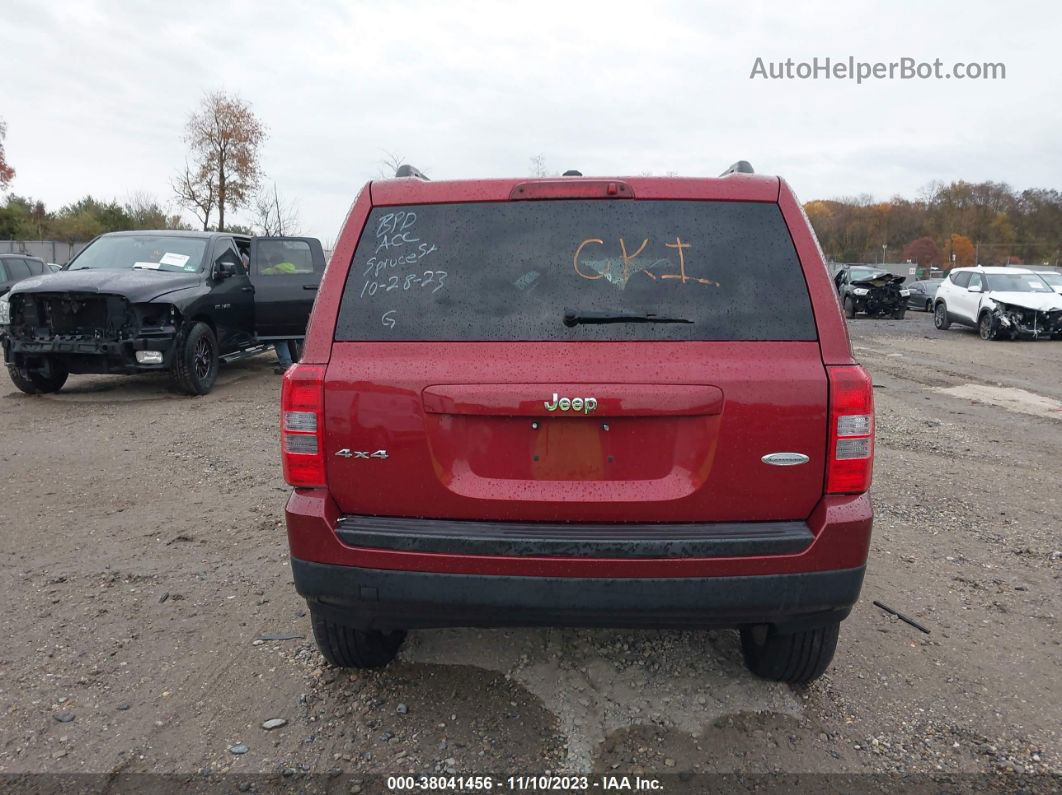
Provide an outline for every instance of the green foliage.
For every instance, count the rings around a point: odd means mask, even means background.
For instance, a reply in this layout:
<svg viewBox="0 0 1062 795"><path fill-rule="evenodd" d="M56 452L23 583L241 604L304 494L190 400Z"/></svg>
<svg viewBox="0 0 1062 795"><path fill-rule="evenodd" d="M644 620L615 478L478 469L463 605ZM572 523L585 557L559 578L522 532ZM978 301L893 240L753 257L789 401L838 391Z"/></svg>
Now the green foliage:
<svg viewBox="0 0 1062 795"><path fill-rule="evenodd" d="M48 211L42 202L15 195L8 196L0 208L0 239L30 240L35 239L50 239L72 242L86 241L105 232L139 229L189 229L178 215L169 213L155 200L138 193L122 204L115 200L101 201L89 195L54 212Z"/></svg>
<svg viewBox="0 0 1062 795"><path fill-rule="evenodd" d="M881 262L883 255L890 261L905 261L950 266L952 252L956 254L956 264L974 262L989 265L1021 260L1028 263L1057 263L1062 255L1062 192L1045 189L1030 189L1019 192L1004 183L959 181L948 184L931 183L915 201L897 196L886 202L875 202L868 196L809 202L804 206L826 254L838 262Z"/></svg>

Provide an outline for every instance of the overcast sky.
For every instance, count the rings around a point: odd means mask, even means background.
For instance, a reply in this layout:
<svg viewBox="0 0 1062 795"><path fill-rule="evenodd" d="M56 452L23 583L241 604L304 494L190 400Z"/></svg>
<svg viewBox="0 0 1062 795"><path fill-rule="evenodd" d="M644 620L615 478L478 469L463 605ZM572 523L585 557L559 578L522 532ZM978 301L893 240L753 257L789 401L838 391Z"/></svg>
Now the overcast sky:
<svg viewBox="0 0 1062 795"><path fill-rule="evenodd" d="M235 91L251 104L269 130L261 161L270 181L298 205L303 232L332 241L359 186L378 175L385 152L398 153L434 179L528 175L531 156L541 154L551 169L610 175L650 172L712 177L736 159L749 159L758 171L786 176L803 200L859 194L914 196L929 180L999 180L1016 186L1062 188L1062 7L1056 2L939 2L731 3L459 2L145 2L4 0L0 36L0 117L8 122L7 155L18 174L10 190L58 206L87 194L120 200L139 190L170 201L170 178L184 162L183 126L205 91ZM754 61L808 60L815 57L888 62L908 56L921 61L1004 62L1006 80L752 80Z"/></svg>

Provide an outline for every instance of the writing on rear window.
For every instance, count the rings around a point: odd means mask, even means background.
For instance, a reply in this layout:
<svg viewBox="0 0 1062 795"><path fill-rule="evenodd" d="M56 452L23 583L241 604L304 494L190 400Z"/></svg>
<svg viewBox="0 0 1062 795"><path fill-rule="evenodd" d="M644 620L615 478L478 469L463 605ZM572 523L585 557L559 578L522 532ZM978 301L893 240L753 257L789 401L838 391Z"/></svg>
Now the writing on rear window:
<svg viewBox="0 0 1062 795"><path fill-rule="evenodd" d="M375 221L375 237L373 253L366 261L362 274L364 280L358 296L360 300L376 298L379 293L386 300L386 294L399 291L397 295L391 297L392 303L398 301L402 292L428 290L433 293L444 288L448 274L446 270L420 269L420 262L439 249L434 243L422 241L416 228L417 213L413 211L386 212ZM392 330L398 325L399 310L385 307L379 317L382 327Z"/></svg>
<svg viewBox="0 0 1062 795"><path fill-rule="evenodd" d="M459 341L814 340L816 334L810 302L797 254L777 205L753 202L557 200L426 205L373 209L355 253L344 290L336 331L337 341ZM621 318L616 322L598 322L602 316ZM655 317L670 317L670 322L651 322ZM571 322L573 316L590 322Z"/></svg>
<svg viewBox="0 0 1062 795"><path fill-rule="evenodd" d="M720 286L717 281L687 274L684 250L690 248L691 244L677 237L671 242L665 242L663 247L676 250L678 257L678 272L656 272L662 265L665 270L671 263L671 259L639 259L650 243L647 237L634 252L629 254L623 237L618 240L622 258L618 260L609 258L603 259L584 259L580 268L580 256L588 243L604 247L605 241L599 238L589 238L581 241L576 250L573 260L574 269L577 275L590 281L605 279L610 284L625 288L630 277L638 275L655 280L677 280L680 285L695 284Z"/></svg>

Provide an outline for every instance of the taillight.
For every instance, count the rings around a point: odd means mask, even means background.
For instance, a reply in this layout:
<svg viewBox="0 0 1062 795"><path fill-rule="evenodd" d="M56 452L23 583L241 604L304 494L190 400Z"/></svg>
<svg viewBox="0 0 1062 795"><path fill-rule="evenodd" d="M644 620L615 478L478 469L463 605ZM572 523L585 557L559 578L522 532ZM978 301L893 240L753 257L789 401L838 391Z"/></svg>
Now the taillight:
<svg viewBox="0 0 1062 795"><path fill-rule="evenodd" d="M285 481L295 487L322 487L326 485L323 449L323 387L325 368L321 366L298 364L288 369L283 379L281 397L281 449Z"/></svg>
<svg viewBox="0 0 1062 795"><path fill-rule="evenodd" d="M871 483L874 446L874 417L872 383L865 370L858 366L827 367L829 383L829 440L826 488L827 494L858 494L868 490Z"/></svg>

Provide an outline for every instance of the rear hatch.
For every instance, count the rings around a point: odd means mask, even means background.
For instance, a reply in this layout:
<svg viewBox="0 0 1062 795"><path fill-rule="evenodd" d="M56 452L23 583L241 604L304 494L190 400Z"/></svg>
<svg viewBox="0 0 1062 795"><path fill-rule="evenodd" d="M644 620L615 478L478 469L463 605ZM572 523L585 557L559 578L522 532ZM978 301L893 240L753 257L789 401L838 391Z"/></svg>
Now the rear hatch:
<svg viewBox="0 0 1062 795"><path fill-rule="evenodd" d="M361 237L344 290L325 387L325 445L329 490L343 513L434 518L591 522L765 521L806 518L822 495L828 386L805 279L781 212L774 202L648 201L627 198L492 202L375 208Z"/></svg>

